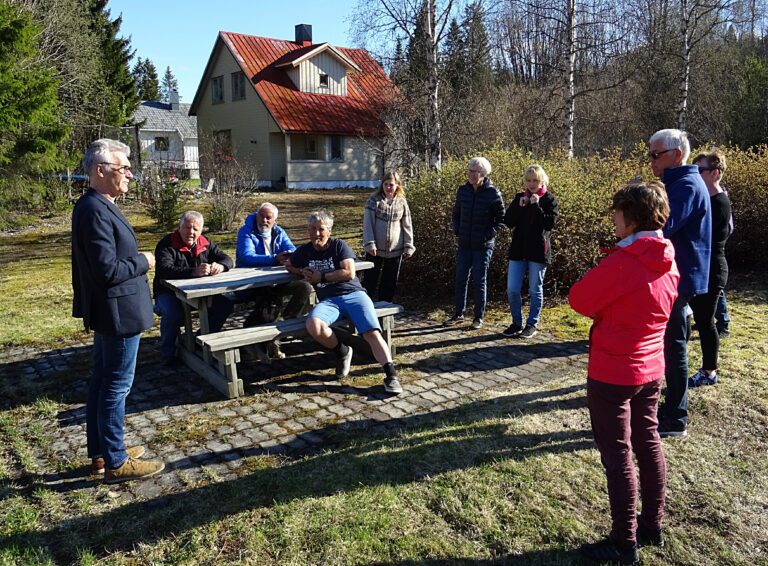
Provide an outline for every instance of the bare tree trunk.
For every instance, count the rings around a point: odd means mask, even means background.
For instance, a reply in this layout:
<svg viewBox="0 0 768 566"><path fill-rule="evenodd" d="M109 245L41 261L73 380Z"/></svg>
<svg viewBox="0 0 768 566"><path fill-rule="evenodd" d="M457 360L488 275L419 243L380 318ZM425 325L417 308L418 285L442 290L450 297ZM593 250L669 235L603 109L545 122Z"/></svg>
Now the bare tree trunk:
<svg viewBox="0 0 768 566"><path fill-rule="evenodd" d="M685 130L687 125L687 114L689 90L690 70L691 63L690 42L690 13L688 7L688 0L681 0L681 29L682 43L683 75L680 86L680 102L677 123L677 128L681 130Z"/></svg>
<svg viewBox="0 0 768 566"><path fill-rule="evenodd" d="M576 52L576 0L568 0L568 61L567 82L566 126L567 130L567 152L570 159L574 158L574 139L575 117L575 74Z"/></svg>
<svg viewBox="0 0 768 566"><path fill-rule="evenodd" d="M428 162L430 168L440 169L442 160L441 129L439 110L439 100L438 96L440 83L438 74L439 54L439 44L437 30L435 0L427 0L428 4L425 13L425 27L429 41L428 62L428 110L426 147L428 148Z"/></svg>

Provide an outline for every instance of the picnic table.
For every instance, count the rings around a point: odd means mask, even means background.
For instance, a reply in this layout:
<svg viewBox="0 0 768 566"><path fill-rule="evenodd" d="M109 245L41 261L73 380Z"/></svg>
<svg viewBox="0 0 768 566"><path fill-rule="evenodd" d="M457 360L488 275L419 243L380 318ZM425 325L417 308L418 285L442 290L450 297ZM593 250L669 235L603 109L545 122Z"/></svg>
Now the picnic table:
<svg viewBox="0 0 768 566"><path fill-rule="evenodd" d="M252 340L261 340L250 330L220 332L210 336L209 310L214 296L239 291L273 286L287 283L300 278L281 266L265 266L254 268L235 268L218 275L196 278L166 280L162 283L171 289L184 307L184 323L185 329L178 352L184 363L229 398L243 395L242 381L237 378L236 363L240 361L239 348ZM291 329L299 330L303 325L304 317L283 322L282 328L274 330L279 334ZM199 318L199 331L197 339L192 329L192 310L197 310ZM356 272L372 268L374 263L367 261L355 260ZM216 335L216 348L206 347L206 339ZM244 339L245 334L249 335L248 340ZM398 307L397 312L402 311L402 307Z"/></svg>

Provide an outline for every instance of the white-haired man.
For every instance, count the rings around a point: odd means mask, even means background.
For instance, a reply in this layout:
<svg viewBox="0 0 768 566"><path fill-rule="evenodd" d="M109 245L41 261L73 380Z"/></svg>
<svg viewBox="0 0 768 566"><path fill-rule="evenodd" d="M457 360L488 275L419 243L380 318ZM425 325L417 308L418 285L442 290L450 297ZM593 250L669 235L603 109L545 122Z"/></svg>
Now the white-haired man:
<svg viewBox="0 0 768 566"><path fill-rule="evenodd" d="M138 252L136 236L129 222L115 204L115 199L128 191L128 184L133 177L129 160L130 148L121 142L101 138L89 145L84 155L83 166L89 177L90 189L75 205L72 217L72 256L73 316L83 319L86 330L94 330L93 353L93 369L90 377L86 413L87 450L93 473L105 473L105 482L113 483L150 476L164 470L164 463L157 461L139 460L146 450L141 446L126 448L124 441L125 401L133 382L141 332L153 326L152 305L146 273L156 264L152 252Z"/></svg>
<svg viewBox="0 0 768 566"><path fill-rule="evenodd" d="M688 360L687 353L688 329L686 307L694 296L707 293L711 247L711 225L710 202L708 191L696 165L685 165L691 152L687 133L676 128L657 131L650 139L648 156L654 175L660 178L665 185L670 205L670 215L663 229L664 235L673 242L675 250L675 258L680 274L678 297L673 306L664 336L665 370L667 390L663 407L659 412L659 433L662 437L687 435L688 413Z"/></svg>
<svg viewBox="0 0 768 566"><path fill-rule="evenodd" d="M247 217L244 224L238 231L236 251L236 267L255 267L285 265L288 258L296 248L283 228L277 224L278 209L273 203L263 202L256 211ZM268 318L294 318L302 314L308 306L312 288L310 284L302 279L286 284L278 285L268 289L259 289L238 293L238 299L255 301L256 305L245 321L246 326L269 322ZM278 340L270 343L269 352L271 357L284 357L280 351ZM264 314L272 306L276 307L269 317ZM283 297L289 297L288 303L283 306Z"/></svg>
<svg viewBox="0 0 768 566"><path fill-rule="evenodd" d="M389 346L383 338L373 303L356 276L355 265L355 255L343 240L330 237L333 224L333 214L328 211L315 211L308 216L308 233L310 242L301 246L291 255L286 264L287 270L301 276L315 287L319 302L307 316L306 329L310 336L324 347L334 353L337 361L336 378L340 379L347 376L351 366L352 348L342 343L331 327L341 317L347 317L351 321L369 345L376 360L382 367L384 374L384 388L387 393L398 394L403 391L398 379Z"/></svg>
<svg viewBox="0 0 768 566"><path fill-rule="evenodd" d="M202 234L204 223L203 215L190 209L181 215L178 228L160 240L155 249L157 264L153 285L155 301L155 313L161 317L160 334L160 350L164 365L171 366L177 363L175 344L179 328L185 319L182 303L169 288L162 284L163 280L192 278L216 275L227 271L233 267L233 260L220 248ZM218 332L233 309L233 303L219 294L212 298L212 304L209 310L209 322L211 332Z"/></svg>

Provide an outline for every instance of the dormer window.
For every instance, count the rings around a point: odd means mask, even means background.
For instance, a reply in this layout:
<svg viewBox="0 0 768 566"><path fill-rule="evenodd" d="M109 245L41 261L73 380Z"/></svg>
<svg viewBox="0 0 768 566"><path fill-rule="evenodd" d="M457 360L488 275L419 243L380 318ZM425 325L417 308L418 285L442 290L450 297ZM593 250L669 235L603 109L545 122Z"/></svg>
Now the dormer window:
<svg viewBox="0 0 768 566"><path fill-rule="evenodd" d="M329 77L327 74L321 73L319 76L319 85L326 88L329 87Z"/></svg>

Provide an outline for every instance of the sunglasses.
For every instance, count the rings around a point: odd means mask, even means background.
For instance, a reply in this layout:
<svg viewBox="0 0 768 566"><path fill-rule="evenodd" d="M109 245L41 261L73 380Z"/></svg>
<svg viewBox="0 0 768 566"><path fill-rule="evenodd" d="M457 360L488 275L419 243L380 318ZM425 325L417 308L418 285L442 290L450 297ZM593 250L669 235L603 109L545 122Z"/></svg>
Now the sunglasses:
<svg viewBox="0 0 768 566"><path fill-rule="evenodd" d="M675 151L675 149L667 149L662 151L656 152L649 152L648 154L648 158L655 161L656 160L663 154L673 151Z"/></svg>
<svg viewBox="0 0 768 566"><path fill-rule="evenodd" d="M705 167L699 166L698 169L699 173L707 172L710 171L714 171L718 169L714 167Z"/></svg>

